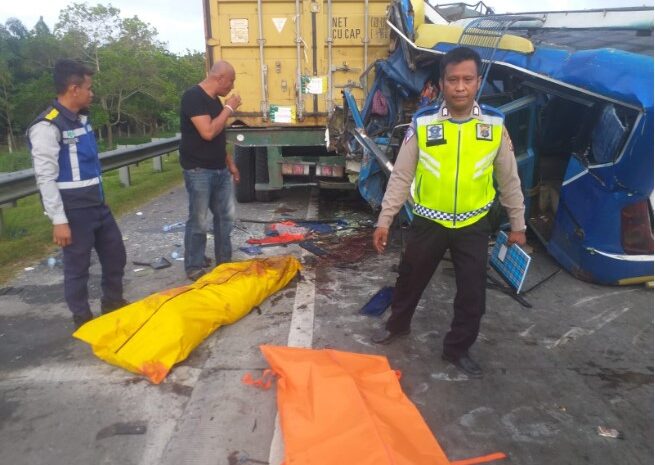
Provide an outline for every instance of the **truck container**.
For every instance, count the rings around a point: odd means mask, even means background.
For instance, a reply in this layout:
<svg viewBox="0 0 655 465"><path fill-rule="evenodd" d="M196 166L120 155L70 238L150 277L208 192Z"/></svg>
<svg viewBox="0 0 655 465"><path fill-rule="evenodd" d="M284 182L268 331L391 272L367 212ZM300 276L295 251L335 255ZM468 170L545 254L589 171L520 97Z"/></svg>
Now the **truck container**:
<svg viewBox="0 0 655 465"><path fill-rule="evenodd" d="M348 180L343 156L326 150L325 137L326 125L336 106L341 105L343 89L349 89L357 102L363 106L370 84L359 76L378 59L388 57L390 35L386 19L387 0L341 0L337 1L291 0L204 0L204 9L207 63L208 67L218 60L226 60L234 66L236 73L235 90L242 96L242 104L233 116L232 125L227 131L228 141L234 144L234 156L241 173L241 181L236 187L237 201L268 200L279 189L296 186L317 185L324 188L348 188L354 186Z"/></svg>

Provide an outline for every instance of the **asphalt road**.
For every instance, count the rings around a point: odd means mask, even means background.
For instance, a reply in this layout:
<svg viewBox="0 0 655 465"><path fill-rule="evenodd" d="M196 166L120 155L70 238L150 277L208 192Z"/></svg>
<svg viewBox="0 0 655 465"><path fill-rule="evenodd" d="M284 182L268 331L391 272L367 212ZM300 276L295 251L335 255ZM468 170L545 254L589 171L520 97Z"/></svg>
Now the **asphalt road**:
<svg viewBox="0 0 655 465"><path fill-rule="evenodd" d="M0 463L30 465L279 464L282 456L281 435L276 425L275 390L263 391L241 384L243 373L259 374L267 366L258 349L260 344L307 346L387 355L393 368L403 371L401 383L452 461L502 450L510 457L504 462L526 465L558 464L649 465L653 459L653 292L642 287L602 287L578 281L562 271L526 295L530 309L498 290L488 290L486 315L472 355L485 369L484 379L468 379L440 360L441 341L451 320L454 289L453 265L445 260L437 270L417 310L410 336L382 348L368 343L369 334L384 320L360 315L357 310L382 286L393 285L400 249L399 233L394 234L387 254L378 257L370 245L370 222L374 217L366 206L352 198L310 195L309 190L295 190L272 203L238 205L238 218L266 220L277 218L342 218L364 229L350 229L325 239L321 245L332 252L329 259L320 259L296 246L265 248L266 255L295 254L305 263L302 280L296 280L234 325L218 329L158 386L96 358L87 345L71 337L73 327L63 299L61 267L48 268L45 258L0 290ZM162 226L185 220L186 194L179 187L120 219L130 263L166 256L174 266L160 270L128 264L125 281L126 297L132 302L157 291L187 283L181 263L170 256L182 242L182 229L163 233ZM529 287L557 270L556 264L535 245ZM234 247L243 246L247 237L262 235L263 224L242 222L233 234ZM94 312L99 308L99 265L94 260L90 290ZM598 436L598 425L620 430L623 440ZM234 259L249 258L238 251Z"/></svg>

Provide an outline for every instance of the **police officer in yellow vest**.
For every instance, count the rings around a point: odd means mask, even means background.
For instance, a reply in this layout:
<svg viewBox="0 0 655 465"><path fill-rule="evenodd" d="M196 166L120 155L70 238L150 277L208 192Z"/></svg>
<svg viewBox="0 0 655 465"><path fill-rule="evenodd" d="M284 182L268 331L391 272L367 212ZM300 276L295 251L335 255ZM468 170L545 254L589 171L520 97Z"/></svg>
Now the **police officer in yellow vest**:
<svg viewBox="0 0 655 465"><path fill-rule="evenodd" d="M482 377L482 369L470 356L468 351L478 336L481 318L485 311L486 271L490 228L487 215L496 195L493 182L495 176L500 192L500 202L507 210L511 227L508 242L525 245L524 201L511 141L503 122L503 115L496 110L478 105L475 96L481 84L481 60L476 51L466 47L458 47L448 52L440 61L440 81L444 102L441 106L430 106L417 112L403 142L387 187L372 244L382 254L387 244L389 228L394 218L411 193L414 203L414 216L394 292L391 315L384 328L372 336L372 343L386 344L410 332L410 322L422 294L446 250L450 250L455 269L457 291L454 303L454 314L450 330L444 338L442 358L470 376Z"/></svg>

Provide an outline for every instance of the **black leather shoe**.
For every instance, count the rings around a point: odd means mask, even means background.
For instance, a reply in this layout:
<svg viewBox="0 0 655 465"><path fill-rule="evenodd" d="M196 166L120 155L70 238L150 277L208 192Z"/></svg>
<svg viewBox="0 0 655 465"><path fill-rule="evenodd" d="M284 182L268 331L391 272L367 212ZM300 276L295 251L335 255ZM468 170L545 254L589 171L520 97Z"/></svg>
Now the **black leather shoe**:
<svg viewBox="0 0 655 465"><path fill-rule="evenodd" d="M469 376L475 378L480 378L483 376L483 372L480 366L467 354L462 354L459 358L449 357L442 353L442 360L446 361L452 364L460 370Z"/></svg>
<svg viewBox="0 0 655 465"><path fill-rule="evenodd" d="M117 301L111 301L101 300L101 313L106 314L112 312L130 304L130 302L124 299L121 299Z"/></svg>
<svg viewBox="0 0 655 465"><path fill-rule="evenodd" d="M84 324L89 321L93 319L93 315L90 311L85 313L79 314L73 314L73 321L76 329L78 329Z"/></svg>
<svg viewBox="0 0 655 465"><path fill-rule="evenodd" d="M390 343L396 339L410 334L410 330L409 329L402 331L396 332L392 332L386 329L379 330L371 336L371 342L377 344L386 345Z"/></svg>
<svg viewBox="0 0 655 465"><path fill-rule="evenodd" d="M187 278L192 281L196 281L206 273L204 269L202 268L198 268L200 269L193 269L187 272Z"/></svg>

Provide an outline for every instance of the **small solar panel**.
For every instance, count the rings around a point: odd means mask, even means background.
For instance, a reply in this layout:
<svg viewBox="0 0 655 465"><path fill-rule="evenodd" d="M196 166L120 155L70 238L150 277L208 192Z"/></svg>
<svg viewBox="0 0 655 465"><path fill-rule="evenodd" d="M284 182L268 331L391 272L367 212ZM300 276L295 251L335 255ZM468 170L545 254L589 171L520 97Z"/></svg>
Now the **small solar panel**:
<svg viewBox="0 0 655 465"><path fill-rule="evenodd" d="M519 294L525 280L531 260L531 257L516 244L512 244L509 248L507 245L507 235L504 231L500 231L496 239L495 245L491 252L490 263L509 285L516 289L517 294Z"/></svg>

